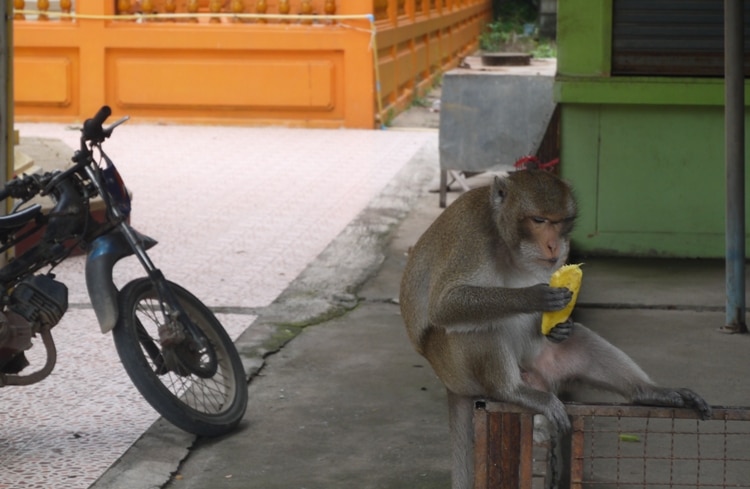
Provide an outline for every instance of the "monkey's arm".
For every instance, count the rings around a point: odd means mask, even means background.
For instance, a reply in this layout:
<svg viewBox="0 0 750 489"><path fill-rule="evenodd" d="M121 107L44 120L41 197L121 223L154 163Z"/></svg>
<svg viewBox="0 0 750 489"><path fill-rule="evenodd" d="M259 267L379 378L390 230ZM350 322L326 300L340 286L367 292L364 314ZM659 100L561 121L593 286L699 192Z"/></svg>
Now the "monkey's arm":
<svg viewBox="0 0 750 489"><path fill-rule="evenodd" d="M430 324L449 326L453 324L486 321L521 313L531 313L560 310L564 308L572 298L572 292L566 288L560 288L550 287L545 284L538 284L533 286L521 288L487 287L468 285L461 285L444 288L430 300Z"/></svg>

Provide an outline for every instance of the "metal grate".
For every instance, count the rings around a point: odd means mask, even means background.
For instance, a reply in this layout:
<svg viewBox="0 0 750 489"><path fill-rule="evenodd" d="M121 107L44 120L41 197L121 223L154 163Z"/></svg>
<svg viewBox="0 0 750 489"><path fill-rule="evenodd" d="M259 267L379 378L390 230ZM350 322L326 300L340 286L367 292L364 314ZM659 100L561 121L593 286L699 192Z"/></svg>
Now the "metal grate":
<svg viewBox="0 0 750 489"><path fill-rule="evenodd" d="M670 488L678 489L701 488L750 488L750 422L750 410L735 408L715 408L711 420L699 421L691 410L634 406L571 406L567 409L573 420L574 429L571 437L570 476L571 488Z"/></svg>
<svg viewBox="0 0 750 489"><path fill-rule="evenodd" d="M475 413L475 488L527 489L540 486L565 489L697 489L701 488L750 489L750 408L734 408L714 407L712 419L703 421L691 409L682 409L625 405L588 405L570 404L566 406L574 428L571 434L554 443L547 457L539 457L539 445L532 442L533 430L532 413L516 406L493 402L478 402ZM540 471L537 463L546 458L546 467Z"/></svg>

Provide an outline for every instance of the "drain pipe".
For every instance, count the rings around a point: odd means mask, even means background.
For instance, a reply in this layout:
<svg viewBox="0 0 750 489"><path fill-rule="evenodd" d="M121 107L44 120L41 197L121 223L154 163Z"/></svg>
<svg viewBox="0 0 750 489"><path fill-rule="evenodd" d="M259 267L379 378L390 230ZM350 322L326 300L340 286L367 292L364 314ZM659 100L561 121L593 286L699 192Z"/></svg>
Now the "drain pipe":
<svg viewBox="0 0 750 489"><path fill-rule="evenodd" d="M726 289L727 293L726 312L726 324L721 330L732 333L746 333L745 312L745 171L744 129L745 121L744 78L744 65L743 0L724 0L724 46L725 54L724 67L725 89L725 147L726 189Z"/></svg>

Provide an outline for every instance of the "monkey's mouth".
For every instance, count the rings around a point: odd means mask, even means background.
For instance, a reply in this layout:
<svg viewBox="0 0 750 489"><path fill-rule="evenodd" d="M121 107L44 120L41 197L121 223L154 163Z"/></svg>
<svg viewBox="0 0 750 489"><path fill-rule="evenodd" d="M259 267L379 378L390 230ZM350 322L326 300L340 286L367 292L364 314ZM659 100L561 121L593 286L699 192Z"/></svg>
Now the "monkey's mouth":
<svg viewBox="0 0 750 489"><path fill-rule="evenodd" d="M554 267L558 265L559 257L555 258L543 258L538 260L543 266L550 267L550 268Z"/></svg>

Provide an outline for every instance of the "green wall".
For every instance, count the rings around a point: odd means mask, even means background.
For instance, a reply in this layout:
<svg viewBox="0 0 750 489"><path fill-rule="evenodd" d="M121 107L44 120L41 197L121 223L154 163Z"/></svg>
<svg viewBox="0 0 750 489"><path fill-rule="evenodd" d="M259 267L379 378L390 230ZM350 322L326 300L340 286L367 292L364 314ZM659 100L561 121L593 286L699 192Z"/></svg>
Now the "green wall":
<svg viewBox="0 0 750 489"><path fill-rule="evenodd" d="M594 254L718 257L724 256L724 215L725 204L723 80L704 78L646 77L610 77L611 1L567 0L558 3L558 72L554 95L561 106L561 175L575 186L580 206L580 219L573 236L576 251Z"/></svg>

